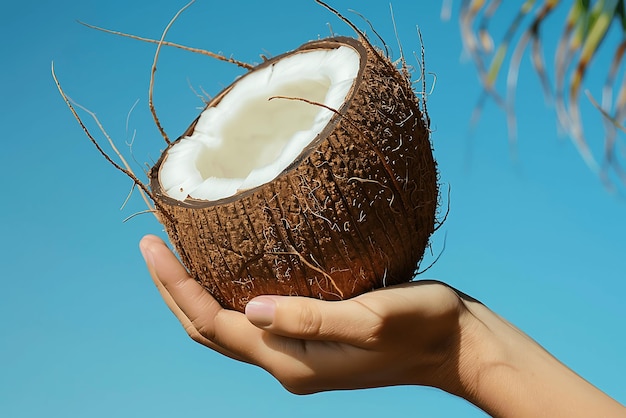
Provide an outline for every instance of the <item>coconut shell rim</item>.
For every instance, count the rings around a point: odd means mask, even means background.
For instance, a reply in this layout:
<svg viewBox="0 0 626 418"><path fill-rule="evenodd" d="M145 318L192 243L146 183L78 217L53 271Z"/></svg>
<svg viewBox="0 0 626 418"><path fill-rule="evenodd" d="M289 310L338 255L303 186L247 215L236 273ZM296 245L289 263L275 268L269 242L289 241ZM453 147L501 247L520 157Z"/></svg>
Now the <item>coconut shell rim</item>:
<svg viewBox="0 0 626 418"><path fill-rule="evenodd" d="M173 206L192 208L204 208L218 206L242 199L267 186L270 182L274 182L287 175L298 167L337 127L342 118L347 112L353 99L359 90L367 62L367 49L358 39L342 36L310 41L293 50L284 53L263 62L235 80L211 100L181 136L169 144L167 148L163 150L159 158L148 173L150 187L154 195L163 203ZM212 201L190 198L189 197L182 201L173 198L163 192L159 178L161 167L168 155L169 150L194 131L196 125L202 113L208 108L219 104L223 97L229 93L236 84L251 73L265 68L284 58L300 53L315 49L335 49L343 46L350 46L360 55L359 69L355 77L354 82L343 103L325 126L294 160L291 164L282 171L272 180L253 188L240 191L234 195L221 199Z"/></svg>

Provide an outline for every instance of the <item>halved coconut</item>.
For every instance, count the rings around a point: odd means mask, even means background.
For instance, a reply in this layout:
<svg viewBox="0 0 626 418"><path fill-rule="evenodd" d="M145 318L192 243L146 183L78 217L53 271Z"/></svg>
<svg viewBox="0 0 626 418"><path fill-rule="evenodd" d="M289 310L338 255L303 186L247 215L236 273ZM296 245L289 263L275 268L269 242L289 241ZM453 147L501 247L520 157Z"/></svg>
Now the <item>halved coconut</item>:
<svg viewBox="0 0 626 418"><path fill-rule="evenodd" d="M255 67L212 100L183 136L169 146L150 172L151 187L167 233L189 271L225 307L242 311L250 298L262 294L302 295L332 300L345 299L379 287L412 280L434 228L438 194L436 165L432 155L428 127L410 82L394 65L366 42L344 37L311 42Z"/></svg>

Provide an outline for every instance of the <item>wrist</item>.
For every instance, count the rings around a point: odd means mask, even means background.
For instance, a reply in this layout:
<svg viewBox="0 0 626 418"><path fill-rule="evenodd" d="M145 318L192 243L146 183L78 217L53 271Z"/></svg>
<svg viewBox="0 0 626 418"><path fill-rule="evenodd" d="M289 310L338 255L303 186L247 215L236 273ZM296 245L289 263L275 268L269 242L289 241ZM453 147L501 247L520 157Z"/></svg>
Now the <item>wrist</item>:
<svg viewBox="0 0 626 418"><path fill-rule="evenodd" d="M531 338L478 302L466 302L466 310L460 317L460 341L457 368L458 382L442 389L466 399L492 416L508 417L515 416L551 416L585 417L589 416L622 417L626 415L626 409L561 363Z"/></svg>
<svg viewBox="0 0 626 418"><path fill-rule="evenodd" d="M436 386L447 392L463 398L485 410L482 393L484 388L485 375L491 370L494 364L502 363L506 355L506 349L500 345L498 337L494 333L494 318L490 317L491 312L478 302L470 302L463 300L459 313L457 342L447 356L444 364L441 369L441 380Z"/></svg>
<svg viewBox="0 0 626 418"><path fill-rule="evenodd" d="M524 353L529 354L528 350L533 350L535 344L527 345L531 340L503 319L478 302L465 302L466 309L460 321L461 339L458 364L458 385L453 393L462 397L483 410L493 416L510 416L507 412L516 410L514 404L515 400L511 396L511 391L518 392L525 390L519 379L519 375L529 371L523 358ZM523 401L529 401L522 396Z"/></svg>

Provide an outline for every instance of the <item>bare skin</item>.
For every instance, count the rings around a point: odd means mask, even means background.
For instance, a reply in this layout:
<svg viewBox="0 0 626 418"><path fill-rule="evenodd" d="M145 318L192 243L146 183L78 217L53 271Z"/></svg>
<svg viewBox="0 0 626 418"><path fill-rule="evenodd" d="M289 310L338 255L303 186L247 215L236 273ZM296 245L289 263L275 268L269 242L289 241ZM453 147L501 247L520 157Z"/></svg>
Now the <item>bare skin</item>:
<svg viewBox="0 0 626 418"><path fill-rule="evenodd" d="M215 299L191 277L163 242L155 236L145 236L139 244L149 271L164 300L193 340L232 358L257 365L268 371L291 393L305 394L338 389L352 389L399 385L425 385L435 387L464 398L492 416L503 417L626 417L626 408L571 371L530 338L476 300L440 282L422 281L375 291L342 302L329 302L299 297L261 296L249 301L245 314L223 309Z"/></svg>

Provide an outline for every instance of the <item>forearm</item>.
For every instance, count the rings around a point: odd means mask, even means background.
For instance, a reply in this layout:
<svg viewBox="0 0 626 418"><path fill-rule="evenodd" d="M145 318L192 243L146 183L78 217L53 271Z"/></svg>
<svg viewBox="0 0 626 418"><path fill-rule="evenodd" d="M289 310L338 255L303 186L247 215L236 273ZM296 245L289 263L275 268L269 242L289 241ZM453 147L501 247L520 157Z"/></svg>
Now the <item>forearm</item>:
<svg viewBox="0 0 626 418"><path fill-rule="evenodd" d="M461 349L457 363L460 386L450 388L452 392L465 398L493 416L502 417L579 417L626 417L625 408L566 367L525 334L480 304L469 302L467 315L462 321Z"/></svg>

